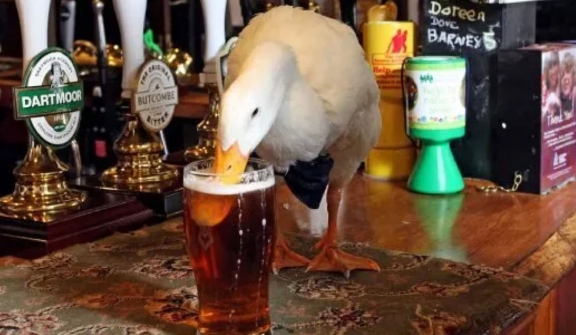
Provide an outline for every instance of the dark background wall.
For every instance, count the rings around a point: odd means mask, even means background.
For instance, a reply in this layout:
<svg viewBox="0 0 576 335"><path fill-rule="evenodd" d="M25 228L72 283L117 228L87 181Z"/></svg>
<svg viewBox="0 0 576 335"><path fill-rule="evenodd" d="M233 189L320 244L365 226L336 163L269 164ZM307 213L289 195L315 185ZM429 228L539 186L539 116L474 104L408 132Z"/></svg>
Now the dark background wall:
<svg viewBox="0 0 576 335"><path fill-rule="evenodd" d="M537 40L540 42L547 41L570 40L576 40L576 20L574 20L576 13L576 2L572 0L553 0L553 1L538 2L537 31Z"/></svg>

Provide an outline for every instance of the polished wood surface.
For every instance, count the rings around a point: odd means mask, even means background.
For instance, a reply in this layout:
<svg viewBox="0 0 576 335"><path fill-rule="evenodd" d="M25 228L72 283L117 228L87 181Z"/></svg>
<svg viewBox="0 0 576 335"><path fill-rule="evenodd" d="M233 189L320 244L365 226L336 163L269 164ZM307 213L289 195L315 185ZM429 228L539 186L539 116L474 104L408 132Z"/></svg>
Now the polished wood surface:
<svg viewBox="0 0 576 335"><path fill-rule="evenodd" d="M572 271L576 265L576 253L573 246L576 245L576 217L572 216L563 222L549 238L536 251L529 255L524 260L513 267L514 271L531 277L539 280L550 286L555 286L562 277ZM549 212L554 213L559 209L553 208ZM551 228L556 226L556 224L551 224ZM573 277L576 281L576 276Z"/></svg>
<svg viewBox="0 0 576 335"><path fill-rule="evenodd" d="M358 173L344 192L338 233L341 241L369 244L376 247L404 251L494 267L502 267L542 281L551 288L550 293L534 310L531 315L509 329L504 330L506 335L570 335L576 324L573 311L576 294L576 270L573 270L576 259L576 221L576 184L572 183L548 195L541 196L517 193L484 193L476 187L486 185L484 181L468 180L466 190L460 194L444 196L432 196L410 193L403 182L390 183L371 179ZM303 232L319 238L327 227L327 215L324 203L318 210L309 210L294 198L282 180L278 177L278 224L283 232ZM16 258L0 258L0 264L18 262Z"/></svg>
<svg viewBox="0 0 576 335"><path fill-rule="evenodd" d="M129 231L137 229L150 222L153 218L153 213L134 197L125 195L99 192L88 192L86 201L81 204L79 208L69 212L58 213L48 217L43 221L16 217L5 214L0 215L0 256L16 256L27 259L34 259L60 250L73 245L95 241L119 231Z"/></svg>
<svg viewBox="0 0 576 335"><path fill-rule="evenodd" d="M24 263L28 261L24 259L12 256L2 256L4 257L0 257L0 266L18 265Z"/></svg>
<svg viewBox="0 0 576 335"><path fill-rule="evenodd" d="M376 247L422 254L499 268L514 269L539 279L545 279L546 284L553 286L571 269L571 259L576 255L576 251L560 249L559 253L542 248L553 249L553 244L558 245L557 239L570 243L557 233L569 230L573 222L576 227L576 219L570 219L576 208L576 184L571 184L548 195L543 196L515 193L485 193L476 188L483 183L467 180L467 187L462 194L443 196L431 196L412 193L407 190L404 183L393 183L377 181L359 174L353 179L344 193L339 226L340 240L367 243ZM297 201L283 184L279 189L279 220L283 230L309 233L320 237L327 224L326 210L322 207L318 210L309 210Z"/></svg>
<svg viewBox="0 0 576 335"><path fill-rule="evenodd" d="M208 93L192 91L186 93L179 96L179 104L175 107L174 117L184 118L191 119L202 119L206 115L209 101Z"/></svg>
<svg viewBox="0 0 576 335"><path fill-rule="evenodd" d="M556 335L556 322L555 318L557 298L557 290L555 289L550 292L539 304L536 308L535 311L525 318L517 325L511 329L505 331L505 335ZM572 333L557 333L567 335Z"/></svg>
<svg viewBox="0 0 576 335"><path fill-rule="evenodd" d="M541 281L550 287L551 291L529 316L516 325L504 330L506 335L571 335L576 327L576 268L576 215L576 184L572 183L547 195L537 195L517 193L485 193L478 188L490 184L483 181L467 180L467 188L461 194L445 196L433 196L410 193L402 182L391 183L374 180L358 174L344 192L339 225L339 236L341 241L369 244L376 247L410 252L499 268L504 268ZM328 225L325 203L317 210L309 210L295 199L279 178L278 216L281 229L286 232L301 232L320 237Z"/></svg>
<svg viewBox="0 0 576 335"><path fill-rule="evenodd" d="M557 286L555 290L557 292L555 310L556 317L555 318L555 324L556 332L550 334L553 335L557 334L562 335L566 334L570 335L575 333L576 325L576 315L575 311L576 303L576 269L573 269Z"/></svg>

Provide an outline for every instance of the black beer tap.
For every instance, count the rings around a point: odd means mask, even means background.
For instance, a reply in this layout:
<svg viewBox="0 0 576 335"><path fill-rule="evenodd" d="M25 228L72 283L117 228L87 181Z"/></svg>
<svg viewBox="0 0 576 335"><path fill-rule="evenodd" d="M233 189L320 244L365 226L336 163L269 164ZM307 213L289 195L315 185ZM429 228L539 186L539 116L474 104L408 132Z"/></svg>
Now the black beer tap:
<svg viewBox="0 0 576 335"><path fill-rule="evenodd" d="M241 11L244 23L244 26L246 26L252 17L256 14L253 7L252 8L251 1L249 0L240 0Z"/></svg>
<svg viewBox="0 0 576 335"><path fill-rule="evenodd" d="M339 0L340 4L341 20L344 23L348 25L356 32L356 5L357 1L355 0Z"/></svg>
<svg viewBox="0 0 576 335"><path fill-rule="evenodd" d="M61 44L63 48L70 52L74 51L73 50L75 26L76 2L75 0L62 0L60 10L60 28Z"/></svg>
<svg viewBox="0 0 576 335"><path fill-rule="evenodd" d="M60 13L60 29L61 45L67 52L73 53L75 30L76 6L76 0L64 0L61 2ZM73 166L71 170L75 177L79 178L83 171L81 150L78 141L82 141L82 136L71 141L70 149L71 159ZM66 155L67 150L59 155Z"/></svg>
<svg viewBox="0 0 576 335"><path fill-rule="evenodd" d="M103 16L104 3L100 0L93 0L93 6L95 17L95 25L96 43L97 57L98 79L98 84L101 88L105 88L107 79L106 76L107 67L106 48L106 40Z"/></svg>
<svg viewBox="0 0 576 335"><path fill-rule="evenodd" d="M95 170L93 172L97 173L109 167L115 163L115 159L113 153L113 144L118 132L117 126L119 122L116 110L115 101L111 95L110 85L108 82L108 65L106 47L107 43L103 16L104 4L102 0L93 0L94 22L96 44L97 66L98 77L96 85L92 88L92 122L90 130L91 134L91 146L92 160Z"/></svg>
<svg viewBox="0 0 576 335"><path fill-rule="evenodd" d="M240 0L241 10L245 27L249 22L256 14L265 12L267 9L267 1L263 0Z"/></svg>

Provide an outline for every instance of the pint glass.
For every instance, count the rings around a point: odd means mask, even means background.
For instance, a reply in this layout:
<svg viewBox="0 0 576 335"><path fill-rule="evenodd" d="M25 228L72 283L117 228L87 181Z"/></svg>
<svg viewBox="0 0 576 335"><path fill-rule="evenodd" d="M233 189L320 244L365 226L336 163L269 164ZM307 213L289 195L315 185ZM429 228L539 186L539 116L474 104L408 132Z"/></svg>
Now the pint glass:
<svg viewBox="0 0 576 335"><path fill-rule="evenodd" d="M199 318L197 335L271 335L268 296L269 283L275 240L275 182L272 166L261 160L251 159L245 172L238 177L239 183L229 184L221 176L212 173L213 158L186 165L184 172L184 230L188 252L194 272L199 297Z"/></svg>

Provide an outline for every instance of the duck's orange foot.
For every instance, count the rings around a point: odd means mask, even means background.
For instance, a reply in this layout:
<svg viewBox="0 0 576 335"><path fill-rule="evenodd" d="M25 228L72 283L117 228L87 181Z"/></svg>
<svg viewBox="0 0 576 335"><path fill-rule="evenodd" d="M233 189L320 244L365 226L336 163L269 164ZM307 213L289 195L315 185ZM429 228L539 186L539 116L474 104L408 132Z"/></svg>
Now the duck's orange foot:
<svg viewBox="0 0 576 335"><path fill-rule="evenodd" d="M306 267L310 262L310 260L303 256L291 250L285 241L283 237L279 236L278 237L275 248L274 259L272 267L274 274L278 274L279 270L283 268Z"/></svg>
<svg viewBox="0 0 576 335"><path fill-rule="evenodd" d="M349 279L351 270L365 270L380 271L380 268L376 262L370 259L353 255L343 251L333 244L332 246L323 246L320 253L311 261L306 271L320 271L339 272L343 273L346 278Z"/></svg>

